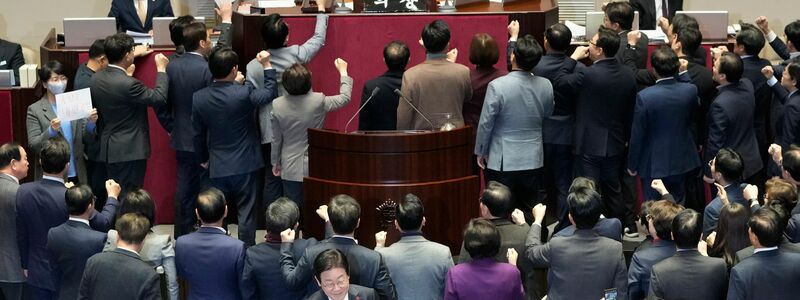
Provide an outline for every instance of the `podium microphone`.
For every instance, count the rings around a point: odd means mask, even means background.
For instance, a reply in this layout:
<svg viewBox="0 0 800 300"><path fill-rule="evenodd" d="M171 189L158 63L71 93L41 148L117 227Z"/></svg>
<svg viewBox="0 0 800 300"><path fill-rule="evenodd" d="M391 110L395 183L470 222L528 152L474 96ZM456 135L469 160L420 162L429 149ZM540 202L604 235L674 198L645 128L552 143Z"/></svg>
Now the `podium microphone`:
<svg viewBox="0 0 800 300"><path fill-rule="evenodd" d="M354 119L369 102L380 90L380 88L376 86L372 91L370 95L367 100L363 103L357 111L348 121L344 129L344 132L347 133L347 129L350 124Z"/></svg>
<svg viewBox="0 0 800 300"><path fill-rule="evenodd" d="M434 130L434 126L432 122L413 104L405 97L399 89L395 89L394 92L396 94L402 99L410 106L431 126L431 130Z"/></svg>

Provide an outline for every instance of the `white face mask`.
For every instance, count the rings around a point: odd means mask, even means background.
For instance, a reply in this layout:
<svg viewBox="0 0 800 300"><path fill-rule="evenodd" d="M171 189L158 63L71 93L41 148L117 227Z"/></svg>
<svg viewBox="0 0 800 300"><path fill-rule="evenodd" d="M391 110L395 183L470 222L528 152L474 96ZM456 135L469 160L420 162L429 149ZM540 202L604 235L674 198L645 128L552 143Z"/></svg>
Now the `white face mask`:
<svg viewBox="0 0 800 300"><path fill-rule="evenodd" d="M53 95L57 95L65 92L67 86L67 82L68 81L64 80L62 81L52 82L48 82L47 84L47 88Z"/></svg>

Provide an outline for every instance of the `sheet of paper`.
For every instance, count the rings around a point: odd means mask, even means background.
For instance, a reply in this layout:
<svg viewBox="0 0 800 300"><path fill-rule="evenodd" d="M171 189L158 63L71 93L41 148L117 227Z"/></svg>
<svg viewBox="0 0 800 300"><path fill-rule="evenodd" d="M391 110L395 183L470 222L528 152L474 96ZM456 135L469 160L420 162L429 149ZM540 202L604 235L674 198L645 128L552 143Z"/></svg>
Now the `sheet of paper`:
<svg viewBox="0 0 800 300"><path fill-rule="evenodd" d="M126 32L127 36L128 35L135 38L138 37L151 37L148 33L144 33L128 30Z"/></svg>
<svg viewBox="0 0 800 300"><path fill-rule="evenodd" d="M586 28L571 21L567 20L563 23L571 30L572 36L576 38L578 37L585 36L586 34Z"/></svg>
<svg viewBox="0 0 800 300"><path fill-rule="evenodd" d="M57 115L61 122L66 122L79 119L86 118L88 117L92 109L92 103L90 91L90 88L83 89L56 95Z"/></svg>
<svg viewBox="0 0 800 300"><path fill-rule="evenodd" d="M666 34L659 28L657 26L657 29L653 30L641 30L639 31L647 35L650 41L655 41L668 42L668 38Z"/></svg>
<svg viewBox="0 0 800 300"><path fill-rule="evenodd" d="M265 8L278 8L295 7L296 5L294 1L295 0L269 0L267 1L258 1L258 7Z"/></svg>

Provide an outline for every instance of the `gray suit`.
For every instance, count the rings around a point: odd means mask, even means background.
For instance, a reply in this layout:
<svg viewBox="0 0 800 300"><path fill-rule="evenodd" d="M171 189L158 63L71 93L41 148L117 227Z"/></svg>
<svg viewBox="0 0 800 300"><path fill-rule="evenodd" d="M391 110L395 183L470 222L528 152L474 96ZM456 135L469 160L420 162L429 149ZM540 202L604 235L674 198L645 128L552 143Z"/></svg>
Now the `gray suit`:
<svg viewBox="0 0 800 300"><path fill-rule="evenodd" d="M319 51L325 43L328 18L327 14L317 14L315 28L313 36L301 45L293 45L276 49L269 49L270 55L270 62L277 73L277 77L279 96L286 95L285 90L282 85L282 73L293 64L299 63L304 64L309 62ZM271 119L271 115L273 104L262 105L259 109L258 116L261 133L261 144L267 144L273 141L273 133ZM246 78L254 84L256 88L263 88L263 67L255 58L246 65Z"/></svg>
<svg viewBox="0 0 800 300"><path fill-rule="evenodd" d="M552 85L549 80L524 71L514 71L489 83L477 131L475 155L488 156L487 168L498 171L515 171L537 169L543 167L543 157L542 126L543 120L552 114L554 107L554 97Z"/></svg>
<svg viewBox="0 0 800 300"><path fill-rule="evenodd" d="M592 230L577 230L572 236L562 237L555 237L545 244L541 243L541 227L533 224L526 242L526 250L524 256L531 260L535 267L549 267L548 282L549 286L548 299L556 300L565 299L600 299L604 297L604 290L612 288L617 288L617 299L624 300L627 296L627 273L621 243L605 237L601 237Z"/></svg>
<svg viewBox="0 0 800 300"><path fill-rule="evenodd" d="M422 300L429 299L443 299L445 279L449 270L453 265L453 260L448 247L425 239L420 233L407 233L399 241L387 247L376 247L376 251L382 254L386 265L397 289L398 299L418 299Z"/></svg>
<svg viewBox="0 0 800 300"><path fill-rule="evenodd" d="M353 80L350 76L341 77L340 95L326 96L322 93L310 92L304 95L288 95L279 97L272 102L272 118L273 140L271 159L272 165L281 165L281 179L290 181L302 182L304 177L308 172L308 160L307 156L308 142L307 132L309 128L321 128L328 112L336 110L346 105L351 99Z"/></svg>
<svg viewBox="0 0 800 300"><path fill-rule="evenodd" d="M6 299L21 299L22 295L22 283L26 281L23 276L19 251L17 244L16 215L16 196L19 184L15 179L4 173L0 173L0 296L4 294Z"/></svg>
<svg viewBox="0 0 800 300"><path fill-rule="evenodd" d="M28 143L30 150L34 153L38 153L41 149L42 143L50 137L49 133L50 121L57 117L46 95L38 101L32 104L28 107L26 125L27 129ZM87 119L79 119L70 122L73 140L71 145L72 153L74 159L76 175L81 183L88 183L83 140L93 139L93 135L86 131ZM34 179L38 180L43 176L41 165L37 160L34 164L35 166ZM63 136L63 132L59 130L58 135Z"/></svg>
<svg viewBox="0 0 800 300"><path fill-rule="evenodd" d="M81 282L78 299L81 300L88 299L143 300L161 300L159 278L153 267L145 262L135 253L122 249L116 249L109 252L102 252L91 257L87 262Z"/></svg>
<svg viewBox="0 0 800 300"><path fill-rule="evenodd" d="M678 252L673 256L654 265L652 269L648 299L663 299L667 300L692 299L724 299L727 289L727 268L724 259L703 256L697 251L693 249Z"/></svg>

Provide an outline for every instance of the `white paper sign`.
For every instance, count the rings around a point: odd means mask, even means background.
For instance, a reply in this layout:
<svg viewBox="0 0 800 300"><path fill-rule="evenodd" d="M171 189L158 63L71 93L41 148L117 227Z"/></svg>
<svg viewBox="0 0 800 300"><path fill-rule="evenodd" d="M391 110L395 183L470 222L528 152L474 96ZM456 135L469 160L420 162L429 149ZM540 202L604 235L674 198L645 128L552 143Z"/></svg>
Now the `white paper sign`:
<svg viewBox="0 0 800 300"><path fill-rule="evenodd" d="M61 122L66 122L86 118L90 115L92 108L92 101L90 92L90 88L83 89L56 95L56 100L57 110L56 114Z"/></svg>

